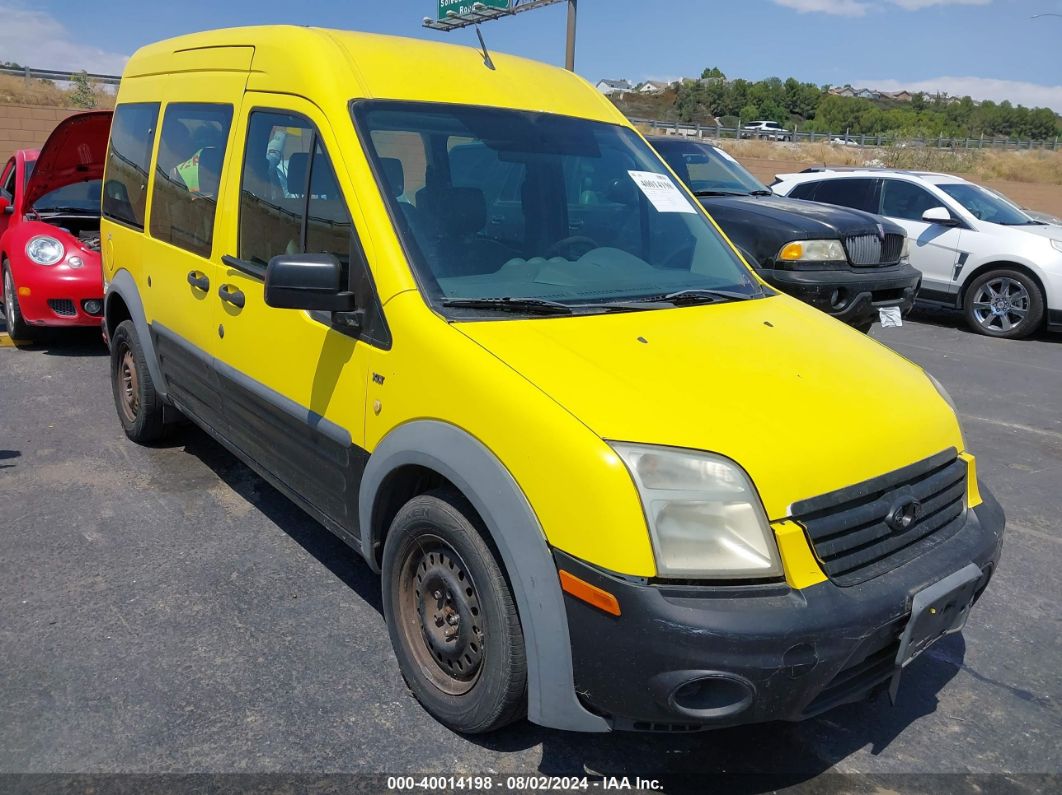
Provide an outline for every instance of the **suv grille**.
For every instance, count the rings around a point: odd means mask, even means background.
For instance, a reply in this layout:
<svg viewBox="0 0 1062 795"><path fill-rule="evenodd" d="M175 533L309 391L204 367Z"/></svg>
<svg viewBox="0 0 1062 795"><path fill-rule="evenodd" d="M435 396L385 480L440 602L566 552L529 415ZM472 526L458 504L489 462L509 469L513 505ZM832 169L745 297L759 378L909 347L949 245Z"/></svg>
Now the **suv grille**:
<svg viewBox="0 0 1062 795"><path fill-rule="evenodd" d="M898 262L902 251L904 236L893 234L886 234L884 240L875 235L864 235L847 237L844 241L845 248L851 263L858 266L869 266L883 264L892 264Z"/></svg>
<svg viewBox="0 0 1062 795"><path fill-rule="evenodd" d="M61 316L76 316L76 309L74 303L68 299L48 299L48 304L55 314Z"/></svg>
<svg viewBox="0 0 1062 795"><path fill-rule="evenodd" d="M956 533L964 524L967 466L953 448L914 464L873 479L824 495L793 504L794 519L804 526L816 555L830 579L840 586L854 585L880 575L921 555ZM890 513L914 499L921 509L905 528L900 521L889 522Z"/></svg>

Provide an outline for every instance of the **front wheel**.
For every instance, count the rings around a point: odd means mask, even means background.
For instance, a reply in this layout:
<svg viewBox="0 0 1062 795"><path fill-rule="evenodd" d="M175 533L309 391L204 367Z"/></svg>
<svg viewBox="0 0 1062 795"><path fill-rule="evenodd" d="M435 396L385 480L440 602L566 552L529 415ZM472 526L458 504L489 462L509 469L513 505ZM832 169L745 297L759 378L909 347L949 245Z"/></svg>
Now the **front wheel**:
<svg viewBox="0 0 1062 795"><path fill-rule="evenodd" d="M964 311L967 322L972 329L987 336L1009 339L1023 338L1034 332L1041 324L1044 313L1044 298L1036 282L1024 272L1010 269L1000 269L987 272L975 279L965 294Z"/></svg>
<svg viewBox="0 0 1062 795"><path fill-rule="evenodd" d="M416 698L438 720L458 732L481 733L500 728L526 713L526 663L523 637L509 585L469 503L457 492L442 489L416 496L398 511L385 541L382 570L383 606L391 640L403 676Z"/></svg>
<svg viewBox="0 0 1062 795"><path fill-rule="evenodd" d="M13 280L9 263L5 258L2 264L3 291L5 320L7 332L15 340L30 340L32 336L32 329L25 321L21 313L16 287Z"/></svg>

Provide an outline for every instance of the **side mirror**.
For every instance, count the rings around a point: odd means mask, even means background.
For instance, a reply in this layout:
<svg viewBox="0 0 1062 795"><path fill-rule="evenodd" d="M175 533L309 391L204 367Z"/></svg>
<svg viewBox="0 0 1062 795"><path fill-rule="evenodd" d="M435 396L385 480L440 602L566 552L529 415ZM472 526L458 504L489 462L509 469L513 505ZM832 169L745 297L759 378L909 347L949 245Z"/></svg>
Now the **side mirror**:
<svg viewBox="0 0 1062 795"><path fill-rule="evenodd" d="M926 209L922 216L922 220L927 223L936 224L946 226L954 226L958 225L958 221L952 217L949 211L941 206Z"/></svg>
<svg viewBox="0 0 1062 795"><path fill-rule="evenodd" d="M342 282L342 267L337 258L330 254L275 255L269 262L264 280L264 298L267 305L276 308L352 312L355 308L354 296Z"/></svg>
<svg viewBox="0 0 1062 795"><path fill-rule="evenodd" d="M0 196L0 212L4 215L10 215L14 213L14 208L9 199L4 196Z"/></svg>

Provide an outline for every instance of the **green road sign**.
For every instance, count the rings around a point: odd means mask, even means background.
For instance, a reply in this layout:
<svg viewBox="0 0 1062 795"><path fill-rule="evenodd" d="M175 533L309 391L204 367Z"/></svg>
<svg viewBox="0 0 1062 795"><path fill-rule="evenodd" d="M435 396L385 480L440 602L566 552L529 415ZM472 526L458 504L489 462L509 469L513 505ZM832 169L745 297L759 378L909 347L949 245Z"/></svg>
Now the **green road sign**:
<svg viewBox="0 0 1062 795"><path fill-rule="evenodd" d="M452 12L459 15L464 15L472 12L474 3L478 2L487 7L499 9L505 9L509 7L509 0L438 0L438 17L440 20L446 18L448 13Z"/></svg>

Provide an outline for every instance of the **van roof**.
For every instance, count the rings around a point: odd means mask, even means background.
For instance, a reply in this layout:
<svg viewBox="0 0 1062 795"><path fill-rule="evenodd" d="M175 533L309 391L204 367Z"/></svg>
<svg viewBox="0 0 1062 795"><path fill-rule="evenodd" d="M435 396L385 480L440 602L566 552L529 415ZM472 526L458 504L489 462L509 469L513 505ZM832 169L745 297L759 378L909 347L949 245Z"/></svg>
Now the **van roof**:
<svg viewBox="0 0 1062 795"><path fill-rule="evenodd" d="M617 109L586 80L562 69L519 57L490 52L495 69L488 68L479 49L402 37L287 25L219 29L176 37L139 48L126 65L122 80L136 82L179 72L248 72L247 90L286 91L307 96L320 105L360 98L380 98L479 105L548 112L628 125Z"/></svg>

